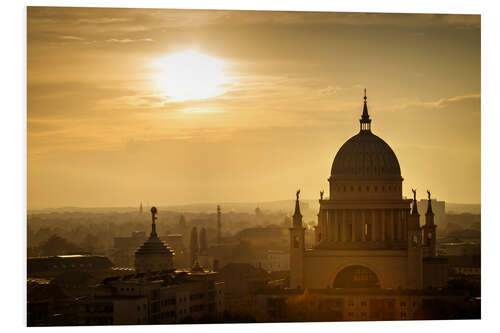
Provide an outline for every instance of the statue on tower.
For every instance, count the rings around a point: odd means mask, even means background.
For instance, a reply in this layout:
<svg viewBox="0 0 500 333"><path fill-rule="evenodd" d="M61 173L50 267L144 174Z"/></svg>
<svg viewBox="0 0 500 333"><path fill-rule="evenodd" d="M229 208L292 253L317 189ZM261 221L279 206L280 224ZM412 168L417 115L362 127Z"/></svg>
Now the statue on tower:
<svg viewBox="0 0 500 333"><path fill-rule="evenodd" d="M151 209L152 219L152 230L151 235L156 237L156 227L155 222L157 219L157 208L153 206Z"/></svg>
<svg viewBox="0 0 500 333"><path fill-rule="evenodd" d="M156 213L157 215L157 208L153 206L151 209L152 218L152 222L155 223L155 221L157 218Z"/></svg>
<svg viewBox="0 0 500 333"><path fill-rule="evenodd" d="M428 198L429 202L431 199L431 194L429 190L427 190Z"/></svg>
<svg viewBox="0 0 500 333"><path fill-rule="evenodd" d="M322 189L320 192L320 200L323 200L324 191Z"/></svg>
<svg viewBox="0 0 500 333"><path fill-rule="evenodd" d="M298 202L299 199L300 189L298 189L296 193L296 199Z"/></svg>
<svg viewBox="0 0 500 333"><path fill-rule="evenodd" d="M416 201L416 189L412 189L414 199L412 200Z"/></svg>

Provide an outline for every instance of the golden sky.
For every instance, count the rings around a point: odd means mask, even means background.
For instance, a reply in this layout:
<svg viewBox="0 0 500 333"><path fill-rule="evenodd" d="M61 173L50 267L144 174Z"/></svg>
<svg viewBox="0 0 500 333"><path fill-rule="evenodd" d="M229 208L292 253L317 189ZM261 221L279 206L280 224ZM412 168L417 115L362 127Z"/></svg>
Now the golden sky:
<svg viewBox="0 0 500 333"><path fill-rule="evenodd" d="M398 157L404 179L404 194L410 196L412 186L422 198L427 188L440 200L463 203L480 203L481 140L480 16L476 15L435 15L173 10L29 7L27 23L28 115L28 208L71 206L117 206L138 205L140 200L162 205L202 202L227 202L293 199L298 187L305 198L318 199L320 190L327 190L332 160L342 144L358 132L364 90L366 86L373 131L390 145Z"/></svg>

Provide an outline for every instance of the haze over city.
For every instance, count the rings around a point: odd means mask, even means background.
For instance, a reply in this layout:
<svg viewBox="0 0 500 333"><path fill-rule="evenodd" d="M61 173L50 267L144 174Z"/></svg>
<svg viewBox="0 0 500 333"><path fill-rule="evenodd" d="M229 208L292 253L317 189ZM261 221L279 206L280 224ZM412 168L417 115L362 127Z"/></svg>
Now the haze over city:
<svg viewBox="0 0 500 333"><path fill-rule="evenodd" d="M300 187L303 199L318 199L320 189L328 190L327 180L334 156L342 144L358 130L364 87L367 93L373 132L388 142L398 157L403 177L403 195L411 197L411 188L418 188L421 198L429 187L436 198L457 203L480 203L481 140L480 17L468 15L420 15L396 14L206 11L30 7L28 11L27 27L28 109L28 209L67 206L137 206L140 201L168 205L203 202L257 202L293 199L296 189Z"/></svg>

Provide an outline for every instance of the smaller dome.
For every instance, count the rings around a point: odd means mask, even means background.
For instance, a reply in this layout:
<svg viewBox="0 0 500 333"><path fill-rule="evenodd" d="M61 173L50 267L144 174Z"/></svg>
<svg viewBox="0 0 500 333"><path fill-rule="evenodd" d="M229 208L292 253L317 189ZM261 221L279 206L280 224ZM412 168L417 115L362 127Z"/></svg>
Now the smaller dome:
<svg viewBox="0 0 500 333"><path fill-rule="evenodd" d="M155 235L152 234L146 242L136 251L136 255L142 255L161 254L166 255L173 256L174 252L162 241Z"/></svg>

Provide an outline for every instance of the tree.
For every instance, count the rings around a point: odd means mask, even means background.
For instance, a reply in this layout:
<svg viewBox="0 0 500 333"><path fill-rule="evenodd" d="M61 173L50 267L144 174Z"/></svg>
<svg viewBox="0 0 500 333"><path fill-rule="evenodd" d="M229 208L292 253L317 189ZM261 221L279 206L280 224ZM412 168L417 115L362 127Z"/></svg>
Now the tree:
<svg viewBox="0 0 500 333"><path fill-rule="evenodd" d="M49 239L41 244L40 249L41 254L45 256L52 256L61 254L65 254L73 252L77 252L81 250L76 245L57 235L52 235Z"/></svg>

